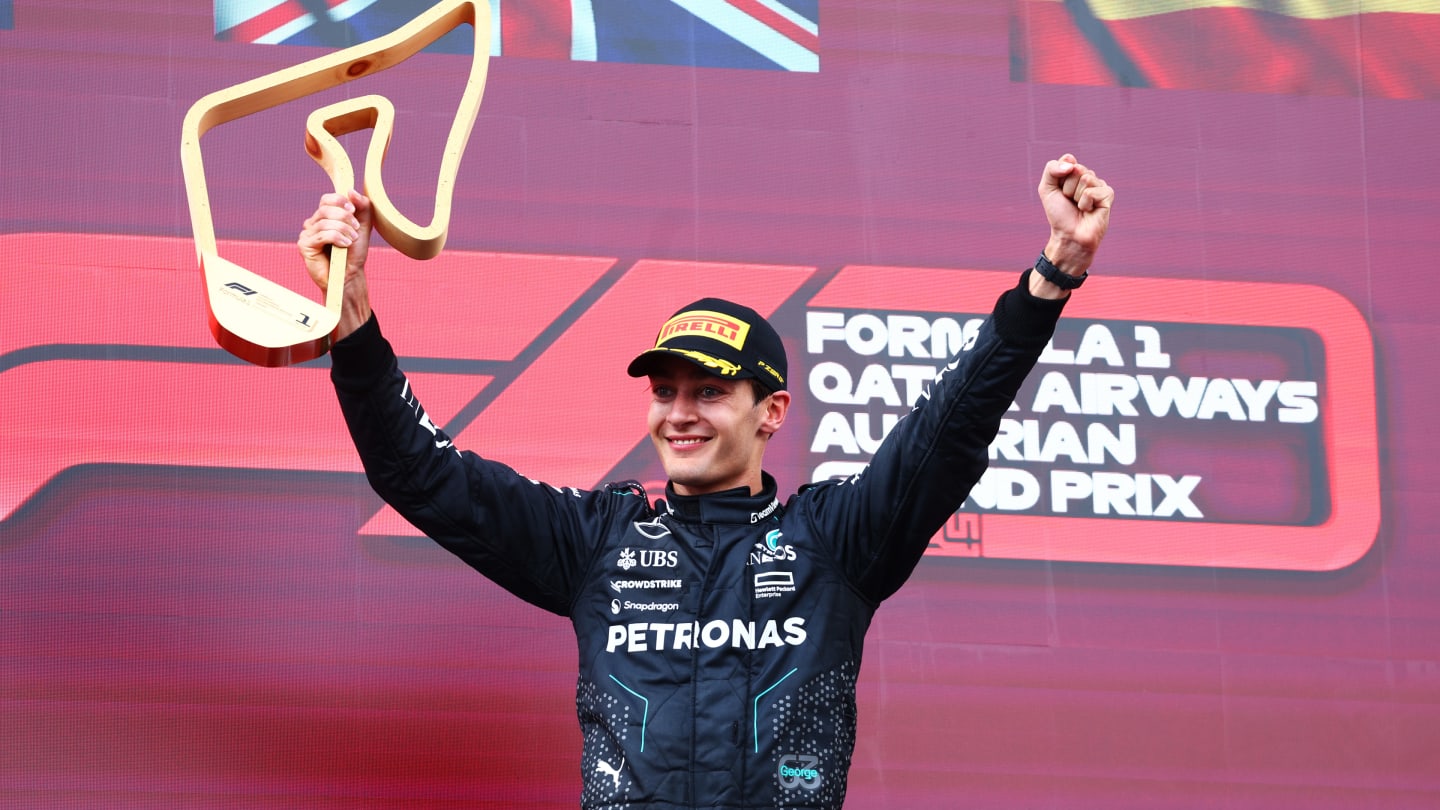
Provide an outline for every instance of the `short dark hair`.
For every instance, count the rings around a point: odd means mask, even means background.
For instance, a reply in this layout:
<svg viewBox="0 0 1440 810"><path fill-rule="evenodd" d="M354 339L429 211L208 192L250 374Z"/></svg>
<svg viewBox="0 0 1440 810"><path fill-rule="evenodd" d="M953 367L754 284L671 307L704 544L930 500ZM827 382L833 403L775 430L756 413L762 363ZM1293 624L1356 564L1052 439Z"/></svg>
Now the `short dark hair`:
<svg viewBox="0 0 1440 810"><path fill-rule="evenodd" d="M766 398L772 395L775 392L767 386L758 378L748 378L747 381L750 385L754 398L754 403L758 405L761 402Z"/></svg>

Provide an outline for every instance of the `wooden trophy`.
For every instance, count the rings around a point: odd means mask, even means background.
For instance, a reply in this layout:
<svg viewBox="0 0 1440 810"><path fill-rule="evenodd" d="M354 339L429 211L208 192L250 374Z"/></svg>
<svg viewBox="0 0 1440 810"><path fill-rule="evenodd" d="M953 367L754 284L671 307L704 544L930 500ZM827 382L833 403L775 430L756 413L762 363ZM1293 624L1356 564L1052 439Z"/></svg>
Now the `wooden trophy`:
<svg viewBox="0 0 1440 810"><path fill-rule="evenodd" d="M189 109L182 126L181 159L197 255L204 280L210 329L219 345L241 359L262 367L284 366L313 359L327 352L340 317L347 249L332 246L324 305L218 256L199 139L211 128L354 80L399 64L460 25L469 24L474 30L473 62L445 147L439 174L433 220L422 228L401 214L386 194L382 178L383 163L393 129L394 107L385 97L372 95L346 100L314 111L306 122L306 150L325 170L339 193L354 187L354 165L336 137L370 127L374 130L366 157L364 193L371 198L375 227L390 245L413 259L430 259L442 250L448 228L455 178L483 95L491 36L491 13L488 0L444 0L390 34L204 96Z"/></svg>

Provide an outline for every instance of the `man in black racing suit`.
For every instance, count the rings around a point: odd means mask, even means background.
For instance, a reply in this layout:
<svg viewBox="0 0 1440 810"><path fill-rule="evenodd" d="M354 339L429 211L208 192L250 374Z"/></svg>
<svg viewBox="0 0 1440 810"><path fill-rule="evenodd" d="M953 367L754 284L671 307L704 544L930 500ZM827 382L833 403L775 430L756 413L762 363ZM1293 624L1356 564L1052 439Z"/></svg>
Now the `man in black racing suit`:
<svg viewBox="0 0 1440 810"><path fill-rule="evenodd" d="M890 433L865 471L851 478L813 483L782 502L761 462L767 441L782 424L789 404L783 344L767 322L747 307L709 298L679 311L629 369L651 381L650 434L669 479L665 499L653 503L631 482L582 491L533 481L498 462L460 451L426 416L370 310L363 267L370 228L368 201L360 194L325 195L298 240L312 277L323 286L329 244L350 247L344 313L333 349L332 377L345 418L374 490L419 529L511 593L572 621L579 651L576 703L583 739L582 808L840 808L856 732L855 689L866 631L878 604L901 586L946 518L957 509L987 466L987 448L1016 392L1048 341L1069 292L1081 282L1107 227L1113 190L1068 154L1046 165L1039 190L1052 232L1045 251L1016 287L1001 294L990 318Z"/></svg>

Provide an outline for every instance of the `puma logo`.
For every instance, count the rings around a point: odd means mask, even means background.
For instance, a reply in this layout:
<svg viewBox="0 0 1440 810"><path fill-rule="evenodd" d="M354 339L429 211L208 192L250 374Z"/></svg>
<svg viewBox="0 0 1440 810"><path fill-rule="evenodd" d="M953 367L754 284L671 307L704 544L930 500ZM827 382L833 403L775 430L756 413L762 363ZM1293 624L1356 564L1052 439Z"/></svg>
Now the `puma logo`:
<svg viewBox="0 0 1440 810"><path fill-rule="evenodd" d="M449 223L454 182L480 103L488 70L492 20L489 0L443 0L392 33L205 95L191 106L182 125L181 160L197 256L205 279L211 331L219 345L244 360L262 366L288 365L312 359L328 351L333 330L338 325L347 250L332 247L324 313L314 324L317 328L300 336L277 328L273 318L256 308L243 306L218 291L235 284L264 289L280 310L302 311L310 299L278 284L259 284L267 279L219 256L200 146L201 136L216 126L308 96L399 64L455 28L467 23L474 29L475 43L467 81L443 152L431 225L420 227L399 212L386 193L382 178L383 159L393 130L394 108L385 97L369 95L332 104L312 113L306 125L306 150L329 175L338 193L354 187L354 166L335 136L373 127L365 168L365 192L372 200L376 229L390 245L413 259L429 259L441 252Z"/></svg>
<svg viewBox="0 0 1440 810"><path fill-rule="evenodd" d="M596 772L608 775L612 778L614 785L614 789L618 790L620 785L620 769L624 768L625 760L622 756L622 761L618 767L612 767L607 761L602 759L597 761Z"/></svg>

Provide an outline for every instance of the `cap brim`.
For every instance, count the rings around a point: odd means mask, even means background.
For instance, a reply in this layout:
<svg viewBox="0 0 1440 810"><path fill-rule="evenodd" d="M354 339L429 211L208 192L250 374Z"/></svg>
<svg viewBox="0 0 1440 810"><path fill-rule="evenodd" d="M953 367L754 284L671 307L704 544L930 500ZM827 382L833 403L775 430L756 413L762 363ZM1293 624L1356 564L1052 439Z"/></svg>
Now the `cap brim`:
<svg viewBox="0 0 1440 810"><path fill-rule="evenodd" d="M672 356L681 358L690 362L715 376L731 379L755 377L753 373L733 363L696 350L655 347L644 352L631 361L626 372L632 377L643 377L649 375L655 362L662 356Z"/></svg>

